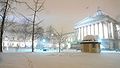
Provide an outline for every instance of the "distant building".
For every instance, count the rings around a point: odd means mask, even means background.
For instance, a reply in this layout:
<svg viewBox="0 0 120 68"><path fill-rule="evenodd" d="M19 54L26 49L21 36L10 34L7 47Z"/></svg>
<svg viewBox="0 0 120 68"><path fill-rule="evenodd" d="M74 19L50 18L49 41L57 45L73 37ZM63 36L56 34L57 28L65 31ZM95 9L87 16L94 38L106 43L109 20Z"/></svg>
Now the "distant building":
<svg viewBox="0 0 120 68"><path fill-rule="evenodd" d="M83 36L84 37L87 35L93 35L97 37L98 37L98 41L102 42L101 43L101 48L110 49L114 50L115 49L120 49L120 23L116 21L116 20L112 18L108 15L106 15L103 11L99 10L98 9L96 13L95 14L95 15L87 17L84 19L78 22L74 25L74 28L76 32L77 38L79 41L83 40Z"/></svg>

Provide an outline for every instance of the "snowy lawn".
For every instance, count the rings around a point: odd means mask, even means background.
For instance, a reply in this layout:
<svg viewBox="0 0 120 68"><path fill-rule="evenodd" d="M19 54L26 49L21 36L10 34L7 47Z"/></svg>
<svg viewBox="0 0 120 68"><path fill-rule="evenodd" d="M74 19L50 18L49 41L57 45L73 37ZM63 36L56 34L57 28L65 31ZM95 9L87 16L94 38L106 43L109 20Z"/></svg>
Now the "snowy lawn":
<svg viewBox="0 0 120 68"><path fill-rule="evenodd" d="M120 68L120 53L89 53L73 52L63 52L61 53L0 53L0 68Z"/></svg>

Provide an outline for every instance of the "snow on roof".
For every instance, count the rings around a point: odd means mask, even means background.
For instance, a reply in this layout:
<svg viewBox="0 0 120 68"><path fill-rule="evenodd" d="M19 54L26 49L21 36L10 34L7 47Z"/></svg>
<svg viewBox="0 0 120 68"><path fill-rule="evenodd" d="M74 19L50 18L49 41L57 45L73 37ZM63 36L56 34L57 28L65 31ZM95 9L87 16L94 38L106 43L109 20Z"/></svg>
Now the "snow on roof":
<svg viewBox="0 0 120 68"><path fill-rule="evenodd" d="M92 35L88 35L84 37L83 40L92 40L90 41L94 40L97 40L99 38L96 36Z"/></svg>

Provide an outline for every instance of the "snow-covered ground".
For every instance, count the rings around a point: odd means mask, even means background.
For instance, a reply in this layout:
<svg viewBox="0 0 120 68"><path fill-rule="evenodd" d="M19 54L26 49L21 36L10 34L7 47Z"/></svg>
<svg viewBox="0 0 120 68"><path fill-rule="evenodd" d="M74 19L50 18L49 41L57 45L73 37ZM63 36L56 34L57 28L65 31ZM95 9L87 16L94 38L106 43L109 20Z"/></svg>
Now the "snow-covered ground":
<svg viewBox="0 0 120 68"><path fill-rule="evenodd" d="M73 51L71 52L60 52L62 53L54 52L43 53L42 51L42 53L38 52L30 53L32 52L24 53L0 53L0 68L120 68L120 53L118 52L109 52L93 53L82 53L78 51L79 52Z"/></svg>

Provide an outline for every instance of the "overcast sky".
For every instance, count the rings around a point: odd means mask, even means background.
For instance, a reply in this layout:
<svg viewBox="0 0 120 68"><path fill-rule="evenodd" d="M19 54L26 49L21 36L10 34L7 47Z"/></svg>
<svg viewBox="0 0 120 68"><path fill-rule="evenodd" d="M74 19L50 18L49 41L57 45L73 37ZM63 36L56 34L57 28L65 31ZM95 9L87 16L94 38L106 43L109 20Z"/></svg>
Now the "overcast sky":
<svg viewBox="0 0 120 68"><path fill-rule="evenodd" d="M43 15L45 19L43 23L41 23L41 25L46 26L52 25L53 26L59 31L63 30L61 31L66 32L71 32L75 29L73 29L75 23L79 22L78 21L83 19L88 16L93 15L96 11L98 6L106 13L113 17L114 18L118 17L119 15L120 17L120 0L46 0L46 3L44 5L44 13Z"/></svg>

